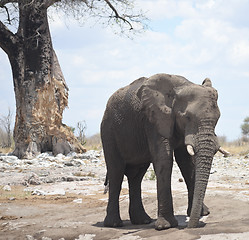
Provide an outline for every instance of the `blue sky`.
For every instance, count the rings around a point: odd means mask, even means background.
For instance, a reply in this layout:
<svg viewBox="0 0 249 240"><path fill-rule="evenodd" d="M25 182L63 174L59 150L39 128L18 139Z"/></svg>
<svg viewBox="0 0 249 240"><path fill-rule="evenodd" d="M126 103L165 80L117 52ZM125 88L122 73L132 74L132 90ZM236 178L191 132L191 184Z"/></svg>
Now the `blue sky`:
<svg viewBox="0 0 249 240"><path fill-rule="evenodd" d="M182 75L194 83L201 84L206 77L210 78L219 94L219 105L221 112L221 117L216 128L216 133L221 136L227 136L227 140L234 140L242 136L240 127L245 117L249 115L249 0L181 0L141 0L136 2L147 14L151 21L149 23L150 29L132 40L114 34L111 29L98 26L87 22L81 27L74 19L65 24L62 17L54 16L50 26L54 47L59 59L66 81L69 87L69 107L64 113L64 123L74 127L78 121L86 120L87 126L87 136L99 132L99 127L106 103L111 94L119 88L142 76L149 76L161 72ZM9 106L14 112L15 103L11 71L7 57L4 52L0 50L0 115L6 114Z"/></svg>

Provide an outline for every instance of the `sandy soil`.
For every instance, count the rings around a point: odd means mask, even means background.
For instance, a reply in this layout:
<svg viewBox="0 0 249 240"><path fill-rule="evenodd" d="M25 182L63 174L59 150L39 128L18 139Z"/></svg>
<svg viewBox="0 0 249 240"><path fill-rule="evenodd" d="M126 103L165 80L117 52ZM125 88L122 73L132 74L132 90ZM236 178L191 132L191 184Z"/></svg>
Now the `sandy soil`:
<svg viewBox="0 0 249 240"><path fill-rule="evenodd" d="M220 156L215 159L211 173L205 201L211 212L209 216L201 219L204 223L204 227L193 229L186 228L187 222L186 214L187 202L187 194L185 185L182 181L178 168L174 165L173 178L173 193L175 214L180 226L176 228L160 231L154 230L154 223L147 225L132 225L129 220L128 211L128 187L125 179L120 200L121 216L124 221L124 227L115 229L102 227L108 196L103 194L103 183L105 168L101 156L99 162L92 163L90 158L87 165L77 167L79 171L87 173L89 167L93 173L94 166L98 171L78 181L64 181L25 186L17 183L15 179L21 180L19 174L26 172L19 167L11 168L11 163L9 171L5 165L4 170L0 172L0 176L4 184L0 185L0 239L28 239L32 240L37 239L49 240L64 239L94 240L107 239L119 239L123 240L130 239L157 239L190 240L194 239L209 240L218 239L222 240L249 239L249 163L248 159L236 157L224 158ZM144 206L148 214L155 220L157 211L156 189L154 180L149 180L151 172L149 171L142 185ZM32 167L25 171L35 172L37 167ZM66 168L69 173L73 167L76 172L76 167L70 166ZM58 172L50 170L50 178L54 173ZM6 189L7 182L11 189Z"/></svg>

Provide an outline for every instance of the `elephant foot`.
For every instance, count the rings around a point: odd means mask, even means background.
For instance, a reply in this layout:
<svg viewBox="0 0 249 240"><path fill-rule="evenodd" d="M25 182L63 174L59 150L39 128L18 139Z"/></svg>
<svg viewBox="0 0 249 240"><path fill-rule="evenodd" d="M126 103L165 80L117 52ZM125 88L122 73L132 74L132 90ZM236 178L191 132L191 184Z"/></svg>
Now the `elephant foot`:
<svg viewBox="0 0 249 240"><path fill-rule="evenodd" d="M158 230L162 230L170 228L176 227L178 226L178 222L177 221L173 216L169 221L167 220L163 217L158 217L157 221L155 223L155 229Z"/></svg>
<svg viewBox="0 0 249 240"><path fill-rule="evenodd" d="M123 223L120 217L119 216L117 217L109 216L107 215L104 221L104 227L113 227L111 228L122 227L123 225Z"/></svg>
<svg viewBox="0 0 249 240"><path fill-rule="evenodd" d="M202 212L201 211L201 216L206 216L210 214L209 208L203 203Z"/></svg>
<svg viewBox="0 0 249 240"><path fill-rule="evenodd" d="M144 210L143 212L138 212L130 213L130 217L131 223L135 225L148 224L152 222L152 220L147 214Z"/></svg>

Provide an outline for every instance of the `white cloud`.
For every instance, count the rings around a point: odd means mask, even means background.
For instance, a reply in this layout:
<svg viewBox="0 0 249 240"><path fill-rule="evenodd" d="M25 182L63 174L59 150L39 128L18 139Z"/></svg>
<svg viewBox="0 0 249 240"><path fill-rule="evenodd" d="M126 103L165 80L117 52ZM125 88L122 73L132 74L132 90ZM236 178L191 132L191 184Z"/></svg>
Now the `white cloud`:
<svg viewBox="0 0 249 240"><path fill-rule="evenodd" d="M209 0L207 1L198 1L196 4L197 8L204 10L208 9L212 9L215 5L215 0Z"/></svg>
<svg viewBox="0 0 249 240"><path fill-rule="evenodd" d="M249 40L244 39L235 43L231 50L232 59L231 59L233 64L236 65L242 64L246 62L247 63L249 63Z"/></svg>
<svg viewBox="0 0 249 240"><path fill-rule="evenodd" d="M139 2L139 6L147 13L149 18L156 20L156 19L160 19L171 18L180 16L181 17L185 17L192 16L194 15L196 11L193 7L193 1L179 0L178 1L174 0L159 0L155 1L151 0L140 0Z"/></svg>
<svg viewBox="0 0 249 240"><path fill-rule="evenodd" d="M74 55L72 58L72 64L77 67L80 66L81 67L85 65L86 63L86 59L79 55Z"/></svg>

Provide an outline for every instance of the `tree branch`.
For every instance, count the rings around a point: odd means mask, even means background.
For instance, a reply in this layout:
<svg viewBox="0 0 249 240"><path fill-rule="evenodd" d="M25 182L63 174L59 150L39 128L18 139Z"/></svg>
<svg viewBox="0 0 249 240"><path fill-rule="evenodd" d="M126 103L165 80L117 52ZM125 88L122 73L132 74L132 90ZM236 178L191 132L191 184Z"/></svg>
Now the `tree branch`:
<svg viewBox="0 0 249 240"><path fill-rule="evenodd" d="M16 36L3 24L0 20L0 47L8 54L10 53L14 46L16 42Z"/></svg>
<svg viewBox="0 0 249 240"><path fill-rule="evenodd" d="M6 19L9 25L11 25L13 20L12 18L11 20L11 11L9 11L9 7L5 6L7 4L13 3L12 4L14 7L14 3L18 3L18 0L0 0L0 8L4 9L6 12L7 17L6 18L8 19Z"/></svg>
<svg viewBox="0 0 249 240"><path fill-rule="evenodd" d="M11 21L9 12L7 7L6 6L4 6L0 8L4 8L6 10L7 16L7 20L10 25L11 23Z"/></svg>
<svg viewBox="0 0 249 240"><path fill-rule="evenodd" d="M18 0L0 0L0 7L5 7L3 6L9 3L18 3Z"/></svg>
<svg viewBox="0 0 249 240"><path fill-rule="evenodd" d="M117 19L123 20L122 21L130 26L130 30L133 30L133 26L132 25L128 20L121 16L120 16L115 7L111 4L109 0L104 0L110 8L114 13L115 15L114 17ZM109 16L112 17L114 16Z"/></svg>
<svg viewBox="0 0 249 240"><path fill-rule="evenodd" d="M43 3L46 9L47 8L51 6L57 2L60 2L62 0L44 0Z"/></svg>

